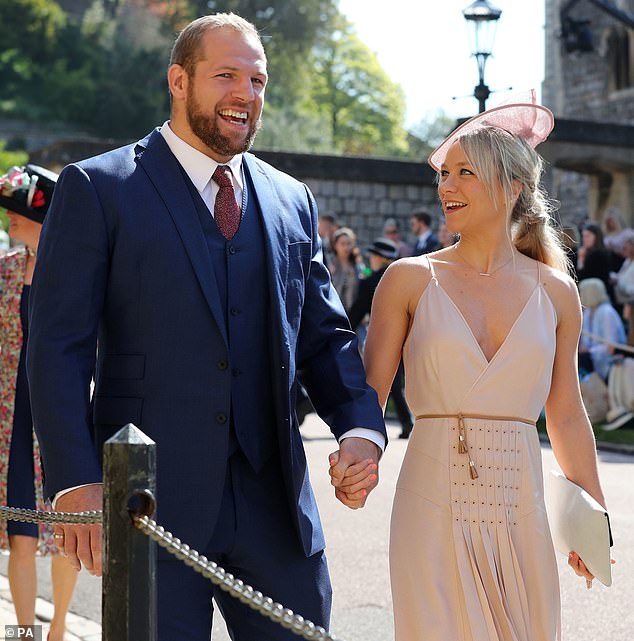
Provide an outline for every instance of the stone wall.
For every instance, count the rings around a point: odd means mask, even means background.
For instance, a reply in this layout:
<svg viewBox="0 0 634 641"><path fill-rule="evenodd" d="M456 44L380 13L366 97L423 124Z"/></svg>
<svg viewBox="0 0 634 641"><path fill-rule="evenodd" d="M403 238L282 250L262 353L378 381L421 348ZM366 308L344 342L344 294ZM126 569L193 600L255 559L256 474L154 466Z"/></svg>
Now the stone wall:
<svg viewBox="0 0 634 641"><path fill-rule="evenodd" d="M350 227L357 233L359 246L363 247L381 234L384 221L389 217L395 218L399 223L403 237L409 240L409 219L413 210L425 207L434 219L436 228L442 214L438 201L435 183L435 174L428 165L420 163L372 158L329 156L275 152L255 151L256 155L278 168L305 182L311 189L316 199L320 213L334 215L339 223Z"/></svg>
<svg viewBox="0 0 634 641"><path fill-rule="evenodd" d="M426 163L422 163L376 158L348 157L266 151L256 150L255 154L266 162L306 183L314 194L320 213L334 215L340 224L352 227L357 234L359 247L364 247L375 238L381 235L383 223L388 216L398 219L404 240L413 240L409 235L409 218L413 210L425 207L435 220L434 229L438 224L442 213L438 201L435 182L435 173ZM65 165L106 151L122 144L115 141L75 140L59 141L31 152L30 161L59 171Z"/></svg>

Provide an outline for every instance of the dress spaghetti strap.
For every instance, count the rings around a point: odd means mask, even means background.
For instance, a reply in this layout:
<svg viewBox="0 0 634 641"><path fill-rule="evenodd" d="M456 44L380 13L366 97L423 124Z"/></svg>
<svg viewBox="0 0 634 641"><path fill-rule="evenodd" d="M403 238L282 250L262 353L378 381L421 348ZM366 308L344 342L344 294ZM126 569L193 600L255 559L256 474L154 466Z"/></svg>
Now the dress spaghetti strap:
<svg viewBox="0 0 634 641"><path fill-rule="evenodd" d="M432 264L432 262L428 255L424 255L427 260L429 267L432 279L437 285L439 283L438 282L434 268Z"/></svg>

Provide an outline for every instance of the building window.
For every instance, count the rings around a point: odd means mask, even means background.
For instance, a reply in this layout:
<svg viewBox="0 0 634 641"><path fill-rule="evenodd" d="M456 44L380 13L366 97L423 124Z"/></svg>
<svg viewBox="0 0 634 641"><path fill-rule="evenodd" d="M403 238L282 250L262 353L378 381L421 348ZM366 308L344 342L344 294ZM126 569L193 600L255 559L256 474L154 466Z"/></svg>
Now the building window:
<svg viewBox="0 0 634 641"><path fill-rule="evenodd" d="M609 68L609 87L611 91L617 91L629 88L634 86L634 41L630 30L620 27L616 27L610 30L607 40L607 57Z"/></svg>

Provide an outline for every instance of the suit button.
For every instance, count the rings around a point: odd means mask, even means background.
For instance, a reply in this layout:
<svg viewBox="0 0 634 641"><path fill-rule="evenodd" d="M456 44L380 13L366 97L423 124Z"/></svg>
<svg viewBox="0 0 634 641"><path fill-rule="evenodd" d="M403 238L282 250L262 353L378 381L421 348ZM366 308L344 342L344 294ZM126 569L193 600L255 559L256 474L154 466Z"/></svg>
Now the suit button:
<svg viewBox="0 0 634 641"><path fill-rule="evenodd" d="M218 369L222 370L226 370L228 368L228 364L227 361L223 360L219 360L217 363L217 365Z"/></svg>
<svg viewBox="0 0 634 641"><path fill-rule="evenodd" d="M230 246L229 249L229 253L233 255L237 252L236 248L232 246Z"/></svg>
<svg viewBox="0 0 634 641"><path fill-rule="evenodd" d="M242 311L236 308L231 308L230 312L232 316L238 316L241 312Z"/></svg>
<svg viewBox="0 0 634 641"><path fill-rule="evenodd" d="M242 373L241 369L235 368L232 371L232 375L235 377L239 377Z"/></svg>
<svg viewBox="0 0 634 641"><path fill-rule="evenodd" d="M226 423L227 420L227 416L225 414L221 413L220 413L216 415L216 422L220 424L222 424Z"/></svg>

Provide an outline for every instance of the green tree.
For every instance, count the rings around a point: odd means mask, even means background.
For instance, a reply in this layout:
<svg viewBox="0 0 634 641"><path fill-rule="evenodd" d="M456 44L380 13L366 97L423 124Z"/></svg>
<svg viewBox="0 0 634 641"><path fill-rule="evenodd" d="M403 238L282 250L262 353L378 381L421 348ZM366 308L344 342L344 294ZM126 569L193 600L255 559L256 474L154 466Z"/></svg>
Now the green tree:
<svg viewBox="0 0 634 641"><path fill-rule="evenodd" d="M312 97L318 111L327 118L335 149L345 153L366 154L405 155L408 149L406 133L402 126L405 110L405 101L402 89L390 79L379 63L376 55L358 38L351 25L343 16L337 16L332 33L316 47L314 57L315 73Z"/></svg>
<svg viewBox="0 0 634 641"><path fill-rule="evenodd" d="M450 117L441 109L428 112L421 120L410 128L408 134L409 146L409 150L408 154L411 158L425 160L431 153L446 137L456 127L456 121Z"/></svg>

